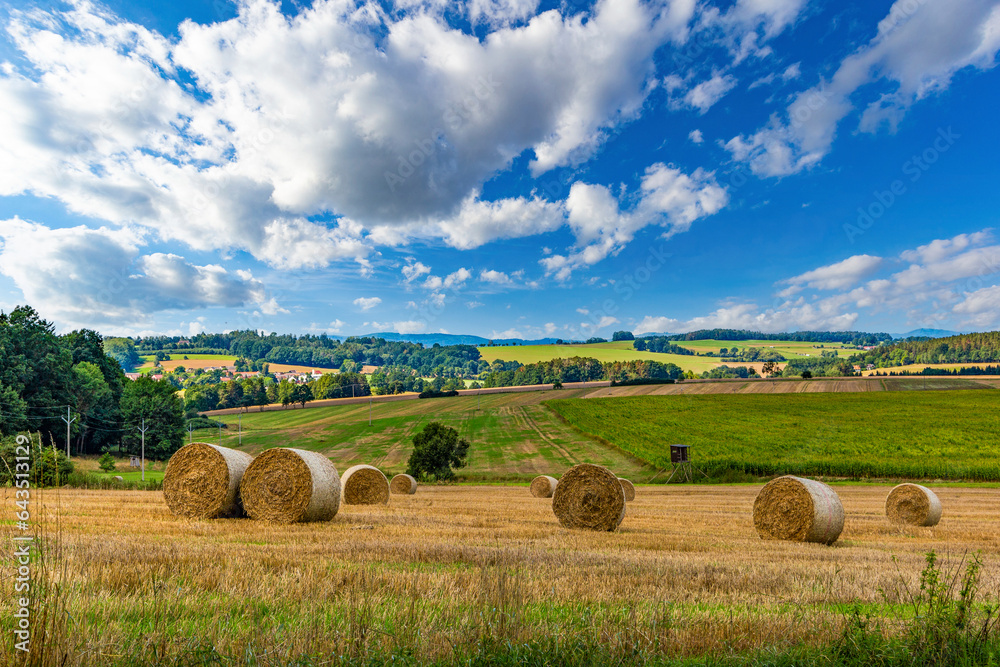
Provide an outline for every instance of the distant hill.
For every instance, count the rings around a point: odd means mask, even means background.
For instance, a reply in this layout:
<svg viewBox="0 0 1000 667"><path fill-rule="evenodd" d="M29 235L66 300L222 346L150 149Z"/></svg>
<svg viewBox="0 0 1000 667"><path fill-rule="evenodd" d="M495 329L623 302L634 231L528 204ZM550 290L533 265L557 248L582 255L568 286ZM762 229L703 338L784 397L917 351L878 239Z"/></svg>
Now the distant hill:
<svg viewBox="0 0 1000 667"><path fill-rule="evenodd" d="M366 337L380 338L390 341L402 341L422 344L426 346L431 346L435 344L443 345L457 345L462 344L480 346L486 345L492 340L495 345L540 345L553 344L562 339L546 338L532 340L516 338L510 339L490 339L478 336L440 333L420 334L403 334L391 332L379 332L362 335Z"/></svg>
<svg viewBox="0 0 1000 667"><path fill-rule="evenodd" d="M906 333L896 334L889 334L895 339L903 339L913 337L942 338L961 335L964 332L958 332L947 330L927 328L919 328Z"/></svg>

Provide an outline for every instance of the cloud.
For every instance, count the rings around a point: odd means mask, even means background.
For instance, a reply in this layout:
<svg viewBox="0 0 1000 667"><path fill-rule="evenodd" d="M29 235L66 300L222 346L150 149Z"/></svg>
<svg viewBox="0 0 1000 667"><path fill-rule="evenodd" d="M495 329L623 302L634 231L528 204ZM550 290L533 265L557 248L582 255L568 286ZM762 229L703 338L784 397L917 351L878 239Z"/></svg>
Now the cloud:
<svg viewBox="0 0 1000 667"><path fill-rule="evenodd" d="M364 311L370 310L382 303L382 299L378 297L360 297L353 300L353 305L360 307Z"/></svg>
<svg viewBox="0 0 1000 667"><path fill-rule="evenodd" d="M438 276L430 275L423 284L423 287L430 290L449 289L456 289L464 284L472 275L471 271L463 267L443 278Z"/></svg>
<svg viewBox="0 0 1000 667"><path fill-rule="evenodd" d="M682 333L702 329L724 328L741 329L771 333L800 330L850 330L857 320L859 314L841 312L836 301L828 301L815 304L806 304L787 302L774 308L763 308L755 304L742 304L720 308L707 315L684 320L661 316L646 316L632 329L636 334L658 332Z"/></svg>
<svg viewBox="0 0 1000 667"><path fill-rule="evenodd" d="M512 283L509 275L503 272L492 270L485 270L480 272L479 280L483 282L491 283L499 285L508 285Z"/></svg>
<svg viewBox="0 0 1000 667"><path fill-rule="evenodd" d="M406 282L409 283L423 275L430 273L431 267L425 265L418 261L413 261L407 264L401 269Z"/></svg>
<svg viewBox="0 0 1000 667"><path fill-rule="evenodd" d="M676 168L657 163L647 168L640 184L640 200L633 210L621 211L619 202L606 186L574 182L566 201L567 221L576 238L576 250L566 255L554 254L539 260L546 273L560 280L567 280L574 269L595 264L610 255L616 254L633 239L636 232L650 224L665 227L667 236L686 231L695 220L715 214L728 203L728 195L724 187L718 185L713 172L698 169L688 175Z"/></svg>
<svg viewBox="0 0 1000 667"><path fill-rule="evenodd" d="M83 1L64 11L11 11L8 31L17 57L0 74L0 120L6 135L0 149L0 195L30 194L58 199L74 212L119 225L133 224L155 229L162 240L178 240L200 250L243 250L278 268L318 267L347 258L363 264L375 241L364 234L371 229L390 239L392 227L433 229L455 247L470 248L498 238L514 238L554 228L562 223L556 207L534 198L478 202L481 185L525 154L535 175L588 158L618 126L636 117L655 84L654 53L667 42L684 40L695 9L691 1L663 8L638 0L599 0L590 10L549 10L536 15L536 0L474 0L466 5L471 22L485 26L472 35L447 25L447 4L402 2L390 12L376 6L320 1L289 19L272 0L239 2L236 18L211 24L183 23L172 40Z"/></svg>
<svg viewBox="0 0 1000 667"><path fill-rule="evenodd" d="M1000 7L983 0L897 0L879 24L877 34L864 46L844 59L832 77L795 96L782 117L773 116L767 125L752 135L735 137L725 144L735 160L747 163L753 172L762 176L782 176L798 172L816 164L830 151L838 125L856 108L852 96L869 83L882 92L864 108L858 127L862 132L875 132L884 124L893 130L911 105L924 98L947 89L955 73L968 67L986 70L996 66L995 56L1000 46Z"/></svg>
<svg viewBox="0 0 1000 667"><path fill-rule="evenodd" d="M159 311L255 305L270 313L285 312L272 297L267 297L264 285L248 271L231 272L218 265L196 265L175 254L165 253L140 254L143 232L128 228L117 229L77 227L54 229L35 223L14 218L0 222L0 271L12 279L28 301L45 314L69 326L138 326Z"/></svg>
<svg viewBox="0 0 1000 667"><path fill-rule="evenodd" d="M698 144L703 143L703 136L702 132L698 129L693 129L689 134L689 138L693 143Z"/></svg>
<svg viewBox="0 0 1000 667"><path fill-rule="evenodd" d="M684 101L690 107L698 109L700 114L704 114L727 93L735 87L737 81L732 75L723 75L716 73L709 80L696 85L685 94Z"/></svg>
<svg viewBox="0 0 1000 667"><path fill-rule="evenodd" d="M883 258L864 254L853 256L840 262L815 269L789 279L782 281L796 291L801 290L804 285L815 289L828 290L842 289L855 285L878 270L883 264Z"/></svg>

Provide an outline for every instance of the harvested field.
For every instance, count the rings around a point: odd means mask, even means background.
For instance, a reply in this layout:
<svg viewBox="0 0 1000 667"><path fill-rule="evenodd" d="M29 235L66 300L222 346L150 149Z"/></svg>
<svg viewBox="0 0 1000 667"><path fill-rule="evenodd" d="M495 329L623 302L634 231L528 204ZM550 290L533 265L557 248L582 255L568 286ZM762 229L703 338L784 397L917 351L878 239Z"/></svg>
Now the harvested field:
<svg viewBox="0 0 1000 667"><path fill-rule="evenodd" d="M887 486L836 486L847 514L843 535L834 546L760 540L750 516L760 485L644 487L616 532L569 531L560 527L548 503L540 503L519 487L426 487L416 496L396 496L390 506L347 506L329 523L284 525L253 523L243 518L193 522L170 515L159 492L47 491L36 514L53 531L55 518L61 519L61 551L53 550L54 569L66 568L65 605L72 622L64 640L70 663L111 664L130 646L129 659L138 662L182 661L194 647L208 646L228 656L267 655L274 664L286 664L305 652L359 656L394 646L407 646L419 660L441 659L485 641L515 644L548 636L613 643L626 636L648 639L648 649L662 655L704 655L836 641L853 603L875 612L905 606L904 584L917 588L925 552L934 549L952 566L961 553L983 551L983 593L992 601L1000 584L1000 534L995 529L1000 507L1000 489L933 487L950 510L936 528L893 527L883 514ZM9 636L12 630L11 599L0 602L0 630ZM10 582L15 576L11 558L2 560L0 575ZM1 489L0 499L12 507L13 489ZM43 538L50 544L58 537L51 531ZM2 548L14 549L7 534Z"/></svg>

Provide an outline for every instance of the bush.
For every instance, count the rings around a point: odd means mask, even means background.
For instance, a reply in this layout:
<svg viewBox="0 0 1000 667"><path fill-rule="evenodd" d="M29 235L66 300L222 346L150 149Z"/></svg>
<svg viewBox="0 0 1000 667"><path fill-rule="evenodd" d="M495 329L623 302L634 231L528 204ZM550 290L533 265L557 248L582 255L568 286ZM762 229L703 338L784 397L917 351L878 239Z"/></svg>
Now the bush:
<svg viewBox="0 0 1000 667"><path fill-rule="evenodd" d="M431 389L420 392L418 399L448 397L458 396L458 390L438 391Z"/></svg>

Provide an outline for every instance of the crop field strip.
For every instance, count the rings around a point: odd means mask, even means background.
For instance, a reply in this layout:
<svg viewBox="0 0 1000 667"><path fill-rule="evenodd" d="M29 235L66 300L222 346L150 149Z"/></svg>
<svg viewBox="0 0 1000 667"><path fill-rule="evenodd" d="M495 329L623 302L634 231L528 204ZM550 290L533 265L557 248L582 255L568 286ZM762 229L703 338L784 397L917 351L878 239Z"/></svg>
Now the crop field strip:
<svg viewBox="0 0 1000 667"><path fill-rule="evenodd" d="M372 426L368 426L369 406L365 403L303 410L295 409L248 413L218 417L230 425L222 434L222 445L239 448L255 454L272 447L294 447L322 452L333 460L339 471L360 463L376 465L389 475L405 471L414 435L430 421L439 421L455 429L471 443L468 465L459 471L465 477L528 480L535 475L556 473L583 461L599 463L626 475L651 476L655 471L630 455L579 433L564 423L550 410L540 404L545 397L584 396L589 389L552 392L520 392L371 404ZM203 429L194 432L193 439L218 444L218 430ZM243 446L239 447L237 420L242 420Z"/></svg>
<svg viewBox="0 0 1000 667"><path fill-rule="evenodd" d="M447 656L453 647L490 638L515 643L551 636L605 640L636 631L652 639L657 651L670 655L697 655L835 641L852 604L870 611L905 608L904 584L915 589L926 550L953 555L983 551L983 590L994 596L1000 581L1000 534L995 530L1000 501L998 489L934 487L946 509L941 525L932 529L898 528L886 522L882 507L889 486L837 486L848 515L844 534L835 546L761 541L752 529L751 506L760 485L741 486L640 487L620 529L612 534L564 530L556 523L549 501L530 497L525 487L421 487L415 496L393 496L388 506L345 506L331 522L281 525L235 520L191 521L170 516L160 492L46 491L38 517L47 523L46 544L55 544L55 519L61 522L56 567L73 573L62 588L73 629L69 663L86 654L97 664L132 646L133 659L183 655L195 637L229 656L268 650L279 663L305 652L346 653L402 641L420 660ZM0 576L14 578L12 560L0 563ZM13 618L7 613L0 615L0 631L10 632ZM0 497L10 504L13 490L3 488Z"/></svg>
<svg viewBox="0 0 1000 667"><path fill-rule="evenodd" d="M717 471L732 470L754 475L794 474L856 477L889 477L1000 480L1000 459L996 458L1000 428L1000 392L977 383L970 385L984 388L961 391L892 391L861 393L638 396L579 401L551 400L547 404L582 433L589 434L659 468L669 468L669 443L682 443L691 445L696 464Z"/></svg>

